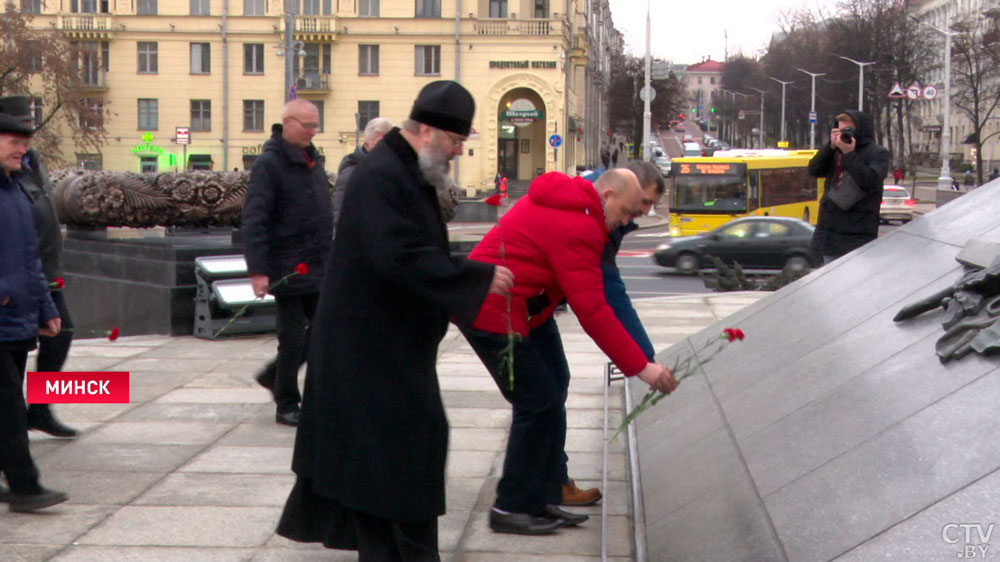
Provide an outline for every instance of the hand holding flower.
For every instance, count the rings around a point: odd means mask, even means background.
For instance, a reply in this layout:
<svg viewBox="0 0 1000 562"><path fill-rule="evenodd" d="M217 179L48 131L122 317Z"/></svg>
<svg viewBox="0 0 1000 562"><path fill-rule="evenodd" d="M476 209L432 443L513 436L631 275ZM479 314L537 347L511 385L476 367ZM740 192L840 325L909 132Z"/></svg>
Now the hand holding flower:
<svg viewBox="0 0 1000 562"><path fill-rule="evenodd" d="M662 365L654 363L647 363L647 366L637 374L638 378L649 385L652 391L656 391L666 394L670 394L677 387L677 382L668 368Z"/></svg>
<svg viewBox="0 0 1000 562"><path fill-rule="evenodd" d="M514 276L511 270L505 266L497 265L494 271L494 275L489 289L489 293L504 295L509 293L514 281Z"/></svg>
<svg viewBox="0 0 1000 562"><path fill-rule="evenodd" d="M254 295L258 298L265 298L269 285L269 279L267 275L254 274L256 275L250 275L251 283Z"/></svg>

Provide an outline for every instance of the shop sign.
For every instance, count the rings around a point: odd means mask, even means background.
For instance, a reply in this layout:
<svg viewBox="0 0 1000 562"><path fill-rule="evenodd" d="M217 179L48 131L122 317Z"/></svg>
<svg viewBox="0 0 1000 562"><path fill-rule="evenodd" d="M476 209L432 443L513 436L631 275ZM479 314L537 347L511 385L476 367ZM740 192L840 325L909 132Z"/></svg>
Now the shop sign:
<svg viewBox="0 0 1000 562"><path fill-rule="evenodd" d="M141 138L143 142L134 146L131 150L131 154L149 153L153 153L158 155L164 152L161 146L152 144L153 137L152 133L147 131Z"/></svg>
<svg viewBox="0 0 1000 562"><path fill-rule="evenodd" d="M527 126L543 118L541 110L537 109L531 101L527 99L521 98L513 101L508 108L502 114L502 119L516 126L521 127Z"/></svg>
<svg viewBox="0 0 1000 562"><path fill-rule="evenodd" d="M556 61L527 60L515 61L505 61L491 60L489 63L489 68L510 69L556 69L557 65Z"/></svg>

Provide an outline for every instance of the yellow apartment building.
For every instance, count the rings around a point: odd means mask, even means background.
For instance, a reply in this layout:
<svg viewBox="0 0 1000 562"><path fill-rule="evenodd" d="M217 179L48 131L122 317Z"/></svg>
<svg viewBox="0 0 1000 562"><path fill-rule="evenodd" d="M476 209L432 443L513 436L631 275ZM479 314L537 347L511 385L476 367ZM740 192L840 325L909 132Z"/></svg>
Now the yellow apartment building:
<svg viewBox="0 0 1000 562"><path fill-rule="evenodd" d="M63 151L88 168L129 171L167 171L194 168L224 170L249 168L270 135L271 124L279 121L286 95L285 56L293 57L292 82L296 96L314 101L321 112L321 130L314 140L331 170L359 142L358 130L375 115L403 121L421 87L434 80L453 78L469 88L478 105L465 155L457 160L457 185L482 191L493 186L492 178L498 171L512 179L528 180L548 170L571 172L598 162L600 147L609 134L604 97L615 34L606 0L290 0L295 16L286 17L284 4L271 0L21 0L22 10L34 13L33 28L63 30L79 49L78 66L88 89L88 100L111 113L103 122L79 125L104 127L109 138L101 154L82 154L67 145ZM285 36L286 22L291 22L292 37Z"/></svg>

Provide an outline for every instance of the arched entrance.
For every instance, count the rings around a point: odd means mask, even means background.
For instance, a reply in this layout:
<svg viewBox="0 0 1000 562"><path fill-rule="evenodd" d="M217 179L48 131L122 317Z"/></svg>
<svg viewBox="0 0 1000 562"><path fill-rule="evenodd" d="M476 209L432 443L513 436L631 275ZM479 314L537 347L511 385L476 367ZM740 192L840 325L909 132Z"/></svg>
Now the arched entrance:
<svg viewBox="0 0 1000 562"><path fill-rule="evenodd" d="M497 171L511 180L530 180L545 171L546 145L546 106L540 95L531 88L520 87L509 90L501 96L497 111Z"/></svg>

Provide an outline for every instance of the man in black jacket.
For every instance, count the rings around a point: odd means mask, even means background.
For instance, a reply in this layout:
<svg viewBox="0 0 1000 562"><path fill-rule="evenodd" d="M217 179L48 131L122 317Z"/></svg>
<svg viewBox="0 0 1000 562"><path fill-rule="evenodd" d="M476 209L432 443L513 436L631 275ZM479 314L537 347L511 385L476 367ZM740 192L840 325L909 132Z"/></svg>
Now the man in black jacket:
<svg viewBox="0 0 1000 562"><path fill-rule="evenodd" d="M449 161L459 154L471 127L475 100L461 85L451 81L435 81L424 87L402 129L392 129L360 163L349 181L331 259L337 265L326 275L316 318L292 467L297 477L278 526L279 535L301 542L321 542L329 548L359 550L359 561L438 562L437 518L444 513L445 467L448 445L448 426L436 376L437 349L450 321L471 323L488 292L505 293L513 281L510 269L450 256L447 231L434 184L447 177Z"/></svg>
<svg viewBox="0 0 1000 562"><path fill-rule="evenodd" d="M15 172L15 177L31 200L43 272L49 287L50 295L58 310L62 328L57 336L40 336L36 361L36 370L40 372L56 372L61 371L69 352L73 336L73 325L61 286L61 262L62 236L59 219L52 199L52 184L38 152L30 148L22 159L21 171ZM29 404L27 411L28 427L61 438L73 438L77 436L77 431L56 419L49 404ZM0 98L0 112L14 116L23 124L30 127L33 121L28 98L20 95Z"/></svg>
<svg viewBox="0 0 1000 562"><path fill-rule="evenodd" d="M340 211L347 184L353 170L364 157L382 138L388 132L394 127L392 121L383 117L372 118L366 125L363 134L364 143L353 152L343 157L339 165L336 176L333 203L333 210L334 226L339 219Z"/></svg>
<svg viewBox="0 0 1000 562"><path fill-rule="evenodd" d="M837 116L837 127L831 130L829 143L822 147L810 161L808 168L810 176L826 178L824 194L821 200L818 221L811 244L827 263L860 247L878 236L879 214L884 180L888 172L890 160L890 152L875 141L873 120L870 115L858 110L848 110Z"/></svg>
<svg viewBox="0 0 1000 562"><path fill-rule="evenodd" d="M254 164L248 184L242 218L242 227L246 242L245 256L254 294L261 299L269 292L275 296L278 309L277 331L278 355L256 378L259 383L272 390L277 405L276 422L292 426L298 425L300 394L297 381L298 369L305 360L310 326L318 300L320 286L333 236L333 218L327 177L321 157L311 141L319 127L319 113L314 104L301 98L286 103L280 125L274 124L272 137L264 145L261 155ZM305 275L293 275L300 263L309 269Z"/></svg>

